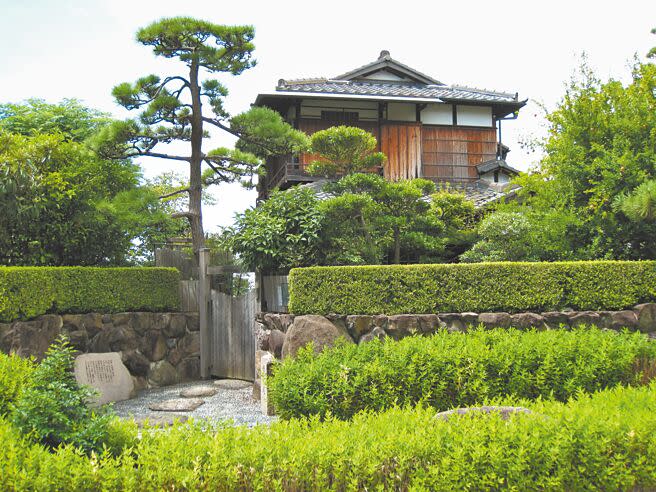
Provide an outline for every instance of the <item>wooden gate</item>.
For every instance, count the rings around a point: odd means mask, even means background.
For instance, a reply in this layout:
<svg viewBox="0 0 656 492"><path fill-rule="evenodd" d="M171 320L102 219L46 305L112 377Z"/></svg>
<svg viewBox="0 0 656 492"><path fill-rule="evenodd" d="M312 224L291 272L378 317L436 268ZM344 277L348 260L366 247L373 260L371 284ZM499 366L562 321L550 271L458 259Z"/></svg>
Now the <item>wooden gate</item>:
<svg viewBox="0 0 656 492"><path fill-rule="evenodd" d="M221 378L229 378L253 381L255 377L255 357L256 341L253 329L257 308L257 294L254 289L241 296L234 296L211 290L211 306L209 319L211 332L210 338L211 348L211 375Z"/></svg>

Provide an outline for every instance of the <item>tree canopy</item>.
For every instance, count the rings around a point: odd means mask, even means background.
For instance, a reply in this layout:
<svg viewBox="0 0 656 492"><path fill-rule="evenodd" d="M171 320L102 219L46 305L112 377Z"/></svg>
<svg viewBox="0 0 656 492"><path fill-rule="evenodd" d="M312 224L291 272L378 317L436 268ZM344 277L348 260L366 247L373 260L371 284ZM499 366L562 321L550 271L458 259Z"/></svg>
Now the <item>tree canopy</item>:
<svg viewBox="0 0 656 492"><path fill-rule="evenodd" d="M284 272L294 267L320 265L379 264L406 262L439 262L452 261L472 243L471 220L474 210L473 204L460 195L436 190L434 183L421 179L398 182L388 182L382 177L371 174L351 174L324 189L320 200L310 188L297 187L284 191L274 191L268 200L236 217L235 225L224 231L224 242L251 268L267 272Z"/></svg>
<svg viewBox="0 0 656 492"><path fill-rule="evenodd" d="M188 209L175 213L175 217L184 217L189 221L195 253L205 244L201 205L204 186L237 181L251 187L253 173L258 170L262 158L277 153L291 153L305 142L305 137L285 123L279 114L265 108L258 108L232 119L223 106L228 90L218 79L203 76L215 74L238 75L255 64L252 57L254 30L252 26L225 26L187 17L173 17L155 22L137 31L137 41L152 48L155 55L180 61L184 67L181 72L163 77L153 74L142 77L133 83L121 83L114 88L113 95L118 103L129 110L141 110L139 118L114 123L104 129L96 140L96 147L102 155L111 158L146 156L182 162L189 166L189 186L176 191L188 194ZM203 140L208 137L205 125L216 127L241 138L236 149L220 148L204 151ZM175 141L187 142L189 152L183 155L172 154L154 149L161 144L167 144ZM204 106L210 109L204 112Z"/></svg>
<svg viewBox="0 0 656 492"><path fill-rule="evenodd" d="M572 259L656 259L656 224L652 221L636 221L629 210L649 197L645 182L656 179L656 65L649 63L637 63L633 68L631 81L627 85L613 79L603 82L585 65L569 85L562 100L554 111L548 113L549 133L543 144L545 156L536 172L515 180L521 186L518 202L501 206L502 211L520 213L527 219L532 242L541 246L534 259L545 260ZM624 207L617 205L624 196Z"/></svg>
<svg viewBox="0 0 656 492"><path fill-rule="evenodd" d="M311 151L319 157L308 165L308 172L313 175L328 177L333 177L360 172L382 165L386 159L383 153L375 151L377 144L376 138L368 132L360 128L347 126L335 126L324 130L318 131L311 136Z"/></svg>
<svg viewBox="0 0 656 492"><path fill-rule="evenodd" d="M0 203L3 213L0 217L0 265L119 265L149 260L155 243L163 240L164 236L181 231L179 224L166 215L158 202L156 191L140 184L141 176L139 167L127 160L103 160L82 141L109 122L105 116L70 99L58 104L50 104L37 100L30 100L23 104L3 104L0 121Z"/></svg>

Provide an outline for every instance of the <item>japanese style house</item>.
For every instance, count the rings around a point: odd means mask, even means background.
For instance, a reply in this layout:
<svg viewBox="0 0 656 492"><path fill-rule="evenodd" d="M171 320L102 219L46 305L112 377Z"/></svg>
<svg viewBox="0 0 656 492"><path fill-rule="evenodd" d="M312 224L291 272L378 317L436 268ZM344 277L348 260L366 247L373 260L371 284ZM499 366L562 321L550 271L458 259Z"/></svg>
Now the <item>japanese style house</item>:
<svg viewBox="0 0 656 492"><path fill-rule="evenodd" d="M499 198L510 178L518 172L506 163L507 147L501 143L501 121L515 118L527 100L518 100L518 95L445 84L391 58L389 51L382 51L374 62L335 77L279 81L275 91L258 95L254 105L273 108L296 128L308 134L337 125L357 126L370 132L377 138L380 149L388 158L380 172L385 178L393 180L423 177L461 189L479 206ZM310 183L318 179L306 174L306 167L315 157L311 155L303 154L297 157L280 157L266 162L266 175L259 185L259 195L263 200L273 188L285 189L300 183Z"/></svg>

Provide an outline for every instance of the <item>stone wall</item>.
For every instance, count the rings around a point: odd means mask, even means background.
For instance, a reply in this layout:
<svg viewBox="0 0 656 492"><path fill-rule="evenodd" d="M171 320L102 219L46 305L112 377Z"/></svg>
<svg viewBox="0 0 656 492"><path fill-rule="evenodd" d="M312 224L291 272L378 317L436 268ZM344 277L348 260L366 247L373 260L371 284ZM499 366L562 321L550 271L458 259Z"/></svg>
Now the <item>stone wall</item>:
<svg viewBox="0 0 656 492"><path fill-rule="evenodd" d="M120 352L122 360L132 375L137 389L174 384L182 381L199 379L200 373L200 346L199 319L197 313L165 313L131 312L127 313L103 314L96 313L65 315L44 315L29 321L19 321L0 325L0 350L6 353L16 353L22 356L33 356L41 360L49 346L59 334L66 334L74 348L84 353Z"/></svg>
<svg viewBox="0 0 656 492"><path fill-rule="evenodd" d="M323 347L340 336L344 336L349 342L362 343L377 338L391 337L398 340L404 337L417 334L432 334L441 328L453 332L464 332L471 327L481 325L487 328L496 327L526 329L530 328L549 329L567 328L592 324L602 328L617 330L625 328L650 334L656 338L656 303L636 305L632 310L614 311L571 311L534 313L528 312L513 314L500 312L492 313L461 313L378 315L356 315L296 316L288 314L259 313L256 322L258 333L258 350L271 352L278 358L294 354L300 346L310 340L315 341L315 346Z"/></svg>

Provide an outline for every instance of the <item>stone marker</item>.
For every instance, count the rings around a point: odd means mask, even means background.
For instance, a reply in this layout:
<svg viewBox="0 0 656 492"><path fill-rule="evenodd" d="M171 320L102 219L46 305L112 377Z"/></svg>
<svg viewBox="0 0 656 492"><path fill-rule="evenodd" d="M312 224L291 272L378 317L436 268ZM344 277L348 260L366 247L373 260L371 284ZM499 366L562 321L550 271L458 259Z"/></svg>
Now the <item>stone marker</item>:
<svg viewBox="0 0 656 492"><path fill-rule="evenodd" d="M470 407L458 408L438 413L433 417L436 419L448 421L451 416L456 415L462 415L469 414L473 415L478 414L478 415L485 414L500 414L502 420L507 420L511 415L520 413L529 414L533 413L529 409L522 407L500 406L483 406L481 407Z"/></svg>
<svg viewBox="0 0 656 492"><path fill-rule="evenodd" d="M131 375L121 359L120 353L115 352L95 353L83 354L75 358L74 373L78 383L90 386L99 391L99 396L92 402L97 405L130 399L134 396L134 383Z"/></svg>
<svg viewBox="0 0 656 492"><path fill-rule="evenodd" d="M188 421L188 416L180 414L172 414L168 415L161 415L142 417L134 418L135 423L137 424L139 428L143 428L146 424L150 427L168 427L173 425L176 421L180 423L184 423Z"/></svg>
<svg viewBox="0 0 656 492"><path fill-rule="evenodd" d="M217 391L216 389L208 386L196 386L189 388L185 389L180 392L180 396L184 398L189 398L210 397L216 395Z"/></svg>
<svg viewBox="0 0 656 492"><path fill-rule="evenodd" d="M169 412L192 411L196 409L204 403L204 401L198 398L176 398L150 404L148 408L154 411L165 411Z"/></svg>
<svg viewBox="0 0 656 492"><path fill-rule="evenodd" d="M223 389L234 390L244 389L250 387L251 387L252 383L248 381L233 379L221 379L213 381L215 386Z"/></svg>
<svg viewBox="0 0 656 492"><path fill-rule="evenodd" d="M262 376L260 401L262 414L266 416L270 416L275 415L275 413L272 402L268 399L268 390L265 379L271 375L271 369L275 360L272 354L269 353L262 356L261 361L260 373Z"/></svg>

